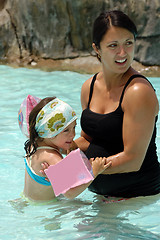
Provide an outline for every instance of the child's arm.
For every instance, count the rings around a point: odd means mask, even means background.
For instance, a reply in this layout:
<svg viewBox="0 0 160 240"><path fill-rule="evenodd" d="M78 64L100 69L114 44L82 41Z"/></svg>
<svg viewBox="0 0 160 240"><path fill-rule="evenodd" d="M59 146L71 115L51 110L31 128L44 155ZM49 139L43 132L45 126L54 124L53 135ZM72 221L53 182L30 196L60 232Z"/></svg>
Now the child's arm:
<svg viewBox="0 0 160 240"><path fill-rule="evenodd" d="M91 161L94 177L95 178L106 169L110 167L111 166L111 162L107 163L105 157L101 158L103 157L98 158L98 157L95 159L90 159L90 163ZM86 184L81 185L74 188L69 189L64 195L66 198L72 199L76 197L84 191L92 182L93 181L91 181Z"/></svg>
<svg viewBox="0 0 160 240"><path fill-rule="evenodd" d="M106 159L105 157L101 158L103 157L98 158L98 157L94 159L90 159L90 164L91 162L94 178L95 178L100 174L106 169L110 167L111 166L111 162L107 163ZM89 182L73 188L71 188L64 194L63 194L66 198L73 199L83 192L92 182L92 181ZM41 172L46 178L46 175L44 171L46 169L49 167L49 164L45 162L44 161L41 165L42 167Z"/></svg>

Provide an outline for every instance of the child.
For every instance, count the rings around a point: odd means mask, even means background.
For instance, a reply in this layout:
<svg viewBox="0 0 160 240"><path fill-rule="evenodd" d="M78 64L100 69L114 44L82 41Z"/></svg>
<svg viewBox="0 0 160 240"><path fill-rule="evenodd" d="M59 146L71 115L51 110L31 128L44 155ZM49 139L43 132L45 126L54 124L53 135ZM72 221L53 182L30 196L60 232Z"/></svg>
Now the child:
<svg viewBox="0 0 160 240"><path fill-rule="evenodd" d="M25 149L26 153L25 162L26 169L25 171L25 175L24 196L29 199L39 201L49 201L55 198L55 195L52 187L49 181L45 178L43 173L41 164L46 163L49 165L54 165L63 159L63 155L62 157L61 151L67 151L71 146L74 136L75 138L76 115L72 108L66 103L57 98L52 97L48 97L43 99L34 107L29 116L29 139L25 143ZM99 174L105 169L111 165L109 164L105 164L105 158L98 158L91 161L93 170L93 173L95 177ZM68 198L73 198L80 194L83 191L90 185L91 181L89 183L73 188L67 191L64 195Z"/></svg>

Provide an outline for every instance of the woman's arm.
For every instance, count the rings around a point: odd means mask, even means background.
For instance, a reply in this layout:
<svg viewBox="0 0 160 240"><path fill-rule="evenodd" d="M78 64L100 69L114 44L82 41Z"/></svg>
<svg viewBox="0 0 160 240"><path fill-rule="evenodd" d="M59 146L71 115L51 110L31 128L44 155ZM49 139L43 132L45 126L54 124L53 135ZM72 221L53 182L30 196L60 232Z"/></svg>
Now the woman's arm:
<svg viewBox="0 0 160 240"><path fill-rule="evenodd" d="M78 148L79 148L84 152L86 151L90 143L91 139L91 138L82 131L81 132L81 136L72 142L71 146L69 150L67 150L67 154L68 154L72 151Z"/></svg>
<svg viewBox="0 0 160 240"><path fill-rule="evenodd" d="M91 139L89 136L82 131L81 132L81 137L80 137L74 141L78 148L80 148L84 153L86 151L89 146Z"/></svg>
<svg viewBox="0 0 160 240"><path fill-rule="evenodd" d="M131 85L127 90L124 96L122 107L124 112L123 127L123 137L124 151L113 156L108 157L107 160L112 162L112 167L104 171L103 174L109 174L130 172L139 170L142 164L152 136L154 128L155 122L155 118L158 113L159 108L158 101L156 95L154 91L148 83L144 82L144 80L139 79L136 83Z"/></svg>

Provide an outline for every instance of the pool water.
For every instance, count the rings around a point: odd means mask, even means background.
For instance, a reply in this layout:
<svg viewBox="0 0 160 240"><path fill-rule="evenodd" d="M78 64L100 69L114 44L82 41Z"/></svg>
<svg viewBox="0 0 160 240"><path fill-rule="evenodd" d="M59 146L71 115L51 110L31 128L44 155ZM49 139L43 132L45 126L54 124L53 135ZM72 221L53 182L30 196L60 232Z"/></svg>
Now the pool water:
<svg viewBox="0 0 160 240"><path fill-rule="evenodd" d="M71 240L94 239L103 240L107 239L112 240L133 240L137 239L152 240L160 239L160 195L134 198L127 200L114 202L112 198L105 202L103 197L100 197L86 190L74 200L69 200L61 196L52 203L43 205L39 204L29 203L20 198L20 194L23 190L24 178L24 164L23 159L24 153L23 144L26 139L22 134L19 128L17 118L17 114L21 103L28 94L42 98L48 96L56 96L67 102L76 110L78 117L76 132L78 137L80 133L80 127L79 120L81 112L80 101L80 91L82 84L89 76L67 71L65 72L44 72L39 70L35 70L22 68L15 69L11 67L0 65L0 112L0 174L1 182L0 186L1 190L0 205L0 239L5 240ZM149 78L156 90L159 100L160 98L160 78ZM160 126L160 121L158 121L158 135L157 139L158 149L158 154L160 157L160 136L159 132Z"/></svg>

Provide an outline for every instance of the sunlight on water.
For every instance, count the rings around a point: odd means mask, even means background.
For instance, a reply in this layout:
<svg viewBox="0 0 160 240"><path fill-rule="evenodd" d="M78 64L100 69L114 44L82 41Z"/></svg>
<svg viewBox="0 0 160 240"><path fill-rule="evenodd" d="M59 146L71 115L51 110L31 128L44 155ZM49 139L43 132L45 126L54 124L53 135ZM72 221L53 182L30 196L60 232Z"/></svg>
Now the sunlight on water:
<svg viewBox="0 0 160 240"><path fill-rule="evenodd" d="M0 118L0 149L1 159L0 163L1 177L1 187L0 210L1 215L0 222L0 239L7 240L65 240L83 240L94 239L103 240L107 239L112 240L133 240L137 239L152 240L160 239L160 195L149 197L140 197L124 201L114 202L111 199L107 204L104 199L95 195L87 190L74 200L68 200L61 196L51 204L43 205L26 202L20 198L20 194L23 190L24 176L24 171L23 154L24 156L23 144L26 139L22 135L19 129L17 119L17 114L21 103L28 94L42 98L48 96L56 96L69 103L75 109L78 116L78 124L76 130L78 138L80 131L79 119L81 113L80 98L80 92L82 84L89 76L71 72L45 72L38 70L33 70L22 68L15 69L5 66L0 66L1 85L0 92L0 107L1 111ZM160 98L160 78L149 78L156 89L159 100ZM160 127L160 123L158 120L158 135L157 140L159 157L160 155L160 136L159 131Z"/></svg>

